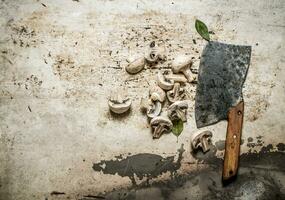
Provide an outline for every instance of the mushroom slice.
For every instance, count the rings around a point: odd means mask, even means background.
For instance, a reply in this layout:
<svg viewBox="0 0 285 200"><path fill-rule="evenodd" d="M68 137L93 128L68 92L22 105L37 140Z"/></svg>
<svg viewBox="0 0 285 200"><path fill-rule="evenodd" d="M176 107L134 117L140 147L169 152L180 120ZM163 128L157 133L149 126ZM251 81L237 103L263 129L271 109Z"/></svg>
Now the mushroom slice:
<svg viewBox="0 0 285 200"><path fill-rule="evenodd" d="M173 73L177 73L182 72L185 76L187 78L188 82L192 82L194 80L194 76L190 69L191 65L192 65L192 61L190 56L184 55L180 54L182 55L179 55L174 59L172 63L172 67Z"/></svg>
<svg viewBox="0 0 285 200"><path fill-rule="evenodd" d="M172 89L174 85L174 81L172 80L166 79L165 76L166 75L164 75L160 72L158 72L157 79L159 87L160 87L165 90L170 90Z"/></svg>
<svg viewBox="0 0 285 200"><path fill-rule="evenodd" d="M173 89L167 92L167 97L170 102L173 103L176 101L182 100L183 99L185 95L184 93L184 89L180 87L180 83L175 83Z"/></svg>
<svg viewBox="0 0 285 200"><path fill-rule="evenodd" d="M165 75L165 79L171 81L182 83L186 83L187 81L187 80L183 74L168 74L170 75Z"/></svg>
<svg viewBox="0 0 285 200"><path fill-rule="evenodd" d="M148 62L152 63L158 61L159 59L164 60L166 57L166 51L165 47L161 46L158 46L153 40L150 45L148 49L145 54L145 58Z"/></svg>
<svg viewBox="0 0 285 200"><path fill-rule="evenodd" d="M156 62L159 58L158 54L156 50L148 50L150 51L146 52L145 57L146 60L151 63Z"/></svg>
<svg viewBox="0 0 285 200"><path fill-rule="evenodd" d="M154 86L149 90L149 94L152 101L157 101L164 102L166 97L166 95L163 89L162 89L158 86Z"/></svg>
<svg viewBox="0 0 285 200"><path fill-rule="evenodd" d="M109 99L108 104L111 111L115 113L120 114L124 113L129 110L130 106L131 108L131 103L132 103L131 99L130 99L126 97L124 98L120 95L118 94Z"/></svg>
<svg viewBox="0 0 285 200"><path fill-rule="evenodd" d="M212 137L212 132L207 130L208 131L198 132L194 134L193 134L191 142L193 150L197 150L199 147L202 148L202 149L204 153L208 151L209 151L210 148L209 147L210 141Z"/></svg>
<svg viewBox="0 0 285 200"><path fill-rule="evenodd" d="M171 130L173 126L172 122L167 118L165 117L160 116L153 118L150 123L152 127L153 131L153 139L157 139L160 138L161 135L165 133L169 133Z"/></svg>
<svg viewBox="0 0 285 200"><path fill-rule="evenodd" d="M144 57L140 57L138 58L130 58L127 60L129 63L125 68L126 71L131 74L135 74L139 72L144 68L145 64L145 59Z"/></svg>
<svg viewBox="0 0 285 200"><path fill-rule="evenodd" d="M187 114L188 105L186 101L176 101L176 102L169 106L167 113L169 118L170 118L171 121L178 120L180 119L184 122L188 121L187 120L186 114Z"/></svg>
<svg viewBox="0 0 285 200"><path fill-rule="evenodd" d="M149 118L153 118L158 116L160 113L162 109L162 105L161 102L157 101L151 103L147 109L147 115Z"/></svg>
<svg viewBox="0 0 285 200"><path fill-rule="evenodd" d="M159 115L161 111L162 107L161 103L158 101L153 102L151 99L147 99L143 98L141 100L141 105L140 103L141 109L142 111L146 112L146 113L149 118L153 118Z"/></svg>

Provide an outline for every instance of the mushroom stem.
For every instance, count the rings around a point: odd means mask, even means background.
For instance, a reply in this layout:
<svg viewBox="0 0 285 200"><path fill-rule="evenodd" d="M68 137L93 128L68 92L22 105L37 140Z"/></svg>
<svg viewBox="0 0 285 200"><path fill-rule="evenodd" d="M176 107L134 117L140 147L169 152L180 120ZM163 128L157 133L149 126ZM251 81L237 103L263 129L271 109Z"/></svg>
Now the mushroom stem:
<svg viewBox="0 0 285 200"><path fill-rule="evenodd" d="M209 147L208 140L206 137L202 137L201 140L201 146L203 150L204 153L208 151L209 151Z"/></svg>
<svg viewBox="0 0 285 200"><path fill-rule="evenodd" d="M177 98L179 95L180 88L180 84L179 83L175 83L174 85L173 92L174 96L173 94L174 98L174 99L178 99Z"/></svg>
<svg viewBox="0 0 285 200"><path fill-rule="evenodd" d="M194 81L194 75L191 71L190 69L185 69L181 71L184 75L188 81L189 83L190 81L190 83Z"/></svg>

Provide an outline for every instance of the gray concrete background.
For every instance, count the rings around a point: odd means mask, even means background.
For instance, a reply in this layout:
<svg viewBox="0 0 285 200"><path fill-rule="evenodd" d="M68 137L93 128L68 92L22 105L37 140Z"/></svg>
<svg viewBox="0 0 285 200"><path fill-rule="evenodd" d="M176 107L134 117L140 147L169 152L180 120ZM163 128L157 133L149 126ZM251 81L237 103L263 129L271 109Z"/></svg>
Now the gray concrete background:
<svg viewBox="0 0 285 200"><path fill-rule="evenodd" d="M159 1L103 0L94 1L88 0L49 0L1 0L0 5L0 152L0 200L63 199L195 199L253 199L282 198L285 192L284 158L285 128L285 70L284 66L285 4L283 0L263 1L192 0ZM214 132L212 151L208 155L192 156L189 141L191 134L197 131L194 119L194 107L195 85L187 85L187 99L189 104L188 121L182 134L178 139L172 134L164 135L158 140L153 140L146 117L138 111L140 98L147 95L149 86L155 84L155 76L158 71L169 69L171 61L176 53L183 52L193 55L195 68L199 67L199 57L206 42L199 37L194 28L195 18L203 20L212 32L211 36L212 40L236 44L252 45L252 58L247 79L244 86L245 118L242 137L244 141L241 150L243 154L239 179L234 184L224 188L220 185L221 161L226 130L226 121L206 128ZM166 62L158 65L152 69L148 67L137 75L130 75L125 72L126 58L131 54L144 52L146 46L153 40L162 42L166 45L168 54ZM118 119L108 112L107 98L114 90L125 89L133 100L133 105L130 114ZM134 166L146 160L136 168L144 177L121 175L113 171L95 170L94 163L108 164L111 159L120 163L129 161L131 157ZM163 158L162 167L157 171L151 169L149 165ZM184 150L182 155L177 152L183 145ZM151 171L139 171L143 168ZM118 163L110 163L114 167Z"/></svg>

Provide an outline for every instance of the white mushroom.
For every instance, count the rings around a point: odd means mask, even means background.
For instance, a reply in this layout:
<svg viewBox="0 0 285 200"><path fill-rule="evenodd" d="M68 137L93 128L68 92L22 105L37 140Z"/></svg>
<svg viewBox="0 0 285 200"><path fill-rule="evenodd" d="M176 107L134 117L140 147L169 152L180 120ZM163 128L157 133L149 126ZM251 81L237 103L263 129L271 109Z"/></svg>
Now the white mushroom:
<svg viewBox="0 0 285 200"><path fill-rule="evenodd" d="M111 111L115 113L120 114L124 113L129 110L130 106L131 108L131 103L132 103L131 99L127 98L128 97L123 97L119 94L117 94L113 96L109 99L108 104Z"/></svg>
<svg viewBox="0 0 285 200"><path fill-rule="evenodd" d="M191 65L192 65L192 61L190 56L184 55L179 55L173 60L172 65L172 67L173 73L177 73L182 72L185 76L187 78L188 82L192 82L194 80L194 76L190 69Z"/></svg>
<svg viewBox="0 0 285 200"><path fill-rule="evenodd" d="M125 68L126 71L131 74L135 74L139 72L144 68L145 64L145 59L144 57L134 58L132 57L127 60L129 63Z"/></svg>
<svg viewBox="0 0 285 200"><path fill-rule="evenodd" d="M154 118L153 118L150 123L152 127L153 131L153 139L155 139L159 138L162 134L170 132L173 126L172 122L166 117L159 116Z"/></svg>
<svg viewBox="0 0 285 200"><path fill-rule="evenodd" d="M182 83L186 83L187 81L187 80L183 74L167 74L166 76L165 74L165 79L171 81Z"/></svg>
<svg viewBox="0 0 285 200"><path fill-rule="evenodd" d="M159 59L164 60L166 57L166 50L164 46L159 46L153 41L150 45L148 49L145 54L145 58L148 62L152 63L158 61Z"/></svg>
<svg viewBox="0 0 285 200"><path fill-rule="evenodd" d="M185 95L184 93L184 89L180 87L180 83L175 83L173 89L167 92L167 97L170 102L173 103L176 101L182 100L183 99Z"/></svg>
<svg viewBox="0 0 285 200"><path fill-rule="evenodd" d="M160 114L162 107L162 106L161 102L157 101L152 101L151 99L147 99L143 98L141 100L141 110L145 112L146 112L146 113L149 118L153 118L158 116Z"/></svg>
<svg viewBox="0 0 285 200"><path fill-rule="evenodd" d="M164 75L160 72L158 72L157 79L159 87L160 87L165 90L170 90L172 89L174 85L174 81L172 80L168 80L164 77L166 76Z"/></svg>
<svg viewBox="0 0 285 200"><path fill-rule="evenodd" d="M204 132L199 132L195 133L192 135L191 144L194 151L198 149L199 147L202 148L202 149L204 153L208 151L209 151L210 147L209 149L209 144L212 136L212 132L208 131L202 131Z"/></svg>
<svg viewBox="0 0 285 200"><path fill-rule="evenodd" d="M162 89L158 86L153 86L151 89L150 87L149 94L152 101L157 101L164 102L166 97L166 95L163 89Z"/></svg>
<svg viewBox="0 0 285 200"><path fill-rule="evenodd" d="M169 118L170 118L171 121L178 120L180 119L184 122L188 121L187 120L186 114L187 114L188 105L186 101L176 101L176 102L169 106L167 113Z"/></svg>

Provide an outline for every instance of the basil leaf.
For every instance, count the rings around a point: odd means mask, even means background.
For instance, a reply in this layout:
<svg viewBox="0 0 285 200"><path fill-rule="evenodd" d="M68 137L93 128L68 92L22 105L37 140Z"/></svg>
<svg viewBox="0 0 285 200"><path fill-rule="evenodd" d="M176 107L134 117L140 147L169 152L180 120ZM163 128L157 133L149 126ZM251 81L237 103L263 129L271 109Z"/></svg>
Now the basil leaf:
<svg viewBox="0 0 285 200"><path fill-rule="evenodd" d="M210 41L210 37L208 29L206 25L201 21L197 19L195 23L195 27L197 31L201 36L203 38L208 41Z"/></svg>
<svg viewBox="0 0 285 200"><path fill-rule="evenodd" d="M180 120L175 120L171 123L173 123L172 133L178 137L181 133L183 130L183 121L179 119Z"/></svg>

